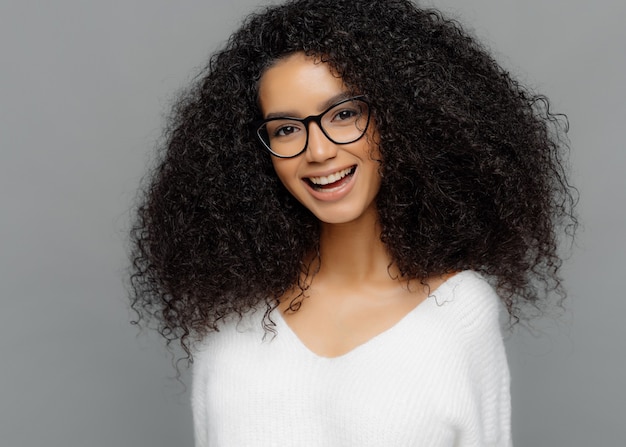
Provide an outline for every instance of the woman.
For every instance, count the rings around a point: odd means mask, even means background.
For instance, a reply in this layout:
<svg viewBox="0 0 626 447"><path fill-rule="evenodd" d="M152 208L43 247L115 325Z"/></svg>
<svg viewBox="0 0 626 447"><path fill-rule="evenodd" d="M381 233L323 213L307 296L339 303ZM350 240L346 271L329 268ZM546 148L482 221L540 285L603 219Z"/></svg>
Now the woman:
<svg viewBox="0 0 626 447"><path fill-rule="evenodd" d="M563 170L562 123L548 111L548 101L522 88L457 24L403 0L299 0L268 8L250 17L222 51L213 56L203 76L175 108L162 157L149 180L133 234L133 305L141 317L154 317L168 342L178 339L194 364L193 404L197 446L229 446L503 446L510 445L509 375L498 320L498 305L501 300L514 321L542 305L549 291L564 295L559 282L558 230L574 226L573 199Z"/></svg>

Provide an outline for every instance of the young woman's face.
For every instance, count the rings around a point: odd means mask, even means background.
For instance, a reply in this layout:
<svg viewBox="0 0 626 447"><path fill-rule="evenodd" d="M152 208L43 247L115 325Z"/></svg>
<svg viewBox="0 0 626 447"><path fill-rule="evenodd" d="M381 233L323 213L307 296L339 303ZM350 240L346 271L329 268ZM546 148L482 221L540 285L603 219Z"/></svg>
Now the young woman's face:
<svg viewBox="0 0 626 447"><path fill-rule="evenodd" d="M370 122L368 129L363 137L349 144L336 144L327 138L316 122L309 122L308 127L308 143L304 152L293 158L279 158L272 156L273 165L279 178L292 195L312 212L320 221L333 224L351 222L370 214L375 215L375 198L380 188L379 155L374 124ZM259 83L259 101L264 118L279 116L301 118L319 114L350 96L342 80L333 74L327 65L301 53L296 53L278 61L264 73ZM340 108L325 115L329 122L345 120L353 111ZM280 137L294 133L294 128L286 127L270 130ZM303 132L302 127L296 132Z"/></svg>

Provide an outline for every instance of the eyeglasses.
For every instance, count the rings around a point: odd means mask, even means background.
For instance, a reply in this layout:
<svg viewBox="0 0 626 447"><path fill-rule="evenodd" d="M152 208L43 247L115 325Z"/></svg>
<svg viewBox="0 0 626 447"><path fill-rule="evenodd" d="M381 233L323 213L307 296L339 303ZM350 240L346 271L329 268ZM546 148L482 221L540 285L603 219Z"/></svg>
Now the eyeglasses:
<svg viewBox="0 0 626 447"><path fill-rule="evenodd" d="M314 115L304 118L282 117L271 118L253 122L252 127L258 140L272 155L281 158L292 158L304 153L308 145L309 125L312 121L317 124L328 139L335 144L349 144L357 141L364 135L368 127L370 119L370 111L368 103L362 95L343 100L330 107L319 115Z"/></svg>

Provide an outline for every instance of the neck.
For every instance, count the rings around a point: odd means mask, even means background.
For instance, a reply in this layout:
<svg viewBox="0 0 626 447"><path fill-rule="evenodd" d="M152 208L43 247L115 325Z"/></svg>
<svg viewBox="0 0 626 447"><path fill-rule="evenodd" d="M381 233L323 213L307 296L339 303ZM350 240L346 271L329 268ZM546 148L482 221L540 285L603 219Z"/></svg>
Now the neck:
<svg viewBox="0 0 626 447"><path fill-rule="evenodd" d="M341 282L352 281L365 282L390 279L390 275L394 273L393 269L389 267L391 263L391 258L384 244L380 239L381 231L376 212L372 211L354 222L339 224L331 224L323 223L320 236L320 268L318 274L330 280L336 279Z"/></svg>

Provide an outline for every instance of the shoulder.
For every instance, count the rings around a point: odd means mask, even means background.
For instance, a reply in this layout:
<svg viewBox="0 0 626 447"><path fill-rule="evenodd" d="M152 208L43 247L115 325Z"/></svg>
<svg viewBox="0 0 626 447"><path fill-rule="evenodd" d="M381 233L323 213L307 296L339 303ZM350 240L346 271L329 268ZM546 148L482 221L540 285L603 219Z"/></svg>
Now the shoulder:
<svg viewBox="0 0 626 447"><path fill-rule="evenodd" d="M434 307L441 310L443 314L455 320L459 326L468 329L476 329L480 326L486 325L499 327L499 315L502 308L500 299L491 284L480 274L474 271L467 270L458 273L444 282L430 294L429 299L433 301Z"/></svg>
<svg viewBox="0 0 626 447"><path fill-rule="evenodd" d="M264 342L272 338L272 332L265 329L264 324L265 309L260 306L241 315L233 314L227 316L218 323L217 330L209 333L193 347L194 371L203 370L210 364L214 365L221 362L240 362L242 352L257 350Z"/></svg>
<svg viewBox="0 0 626 447"><path fill-rule="evenodd" d="M486 304L492 301L498 301L496 292L484 276L477 272L472 270L464 270L452 276L445 281L436 289L430 295L435 296L445 297L447 301L454 301L457 296L462 298L468 296L473 296L477 299Z"/></svg>
<svg viewBox="0 0 626 447"><path fill-rule="evenodd" d="M480 369L496 364L504 368L505 358L500 315L505 310L495 290L483 276L473 271L463 271L450 278L430 294L425 307L432 342L439 346L443 354L452 357L454 361L464 363L467 368ZM477 358L489 358L491 365L481 362L476 362Z"/></svg>

